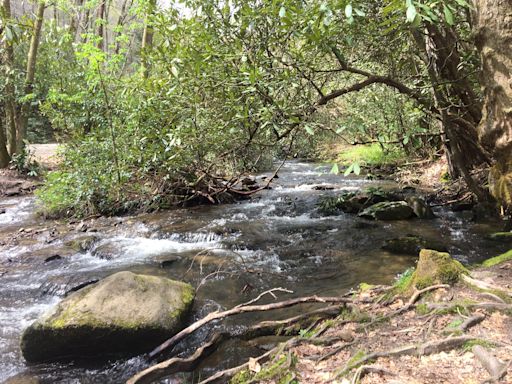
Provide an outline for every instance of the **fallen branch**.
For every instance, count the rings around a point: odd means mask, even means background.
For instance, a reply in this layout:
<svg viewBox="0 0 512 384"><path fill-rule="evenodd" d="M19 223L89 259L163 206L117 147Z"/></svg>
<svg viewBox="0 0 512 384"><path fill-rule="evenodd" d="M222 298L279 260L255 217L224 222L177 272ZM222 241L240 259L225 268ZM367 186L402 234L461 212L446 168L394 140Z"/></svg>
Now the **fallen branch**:
<svg viewBox="0 0 512 384"><path fill-rule="evenodd" d="M150 367L138 373L129 379L125 384L150 384L165 377L179 372L192 371L196 367L200 360L213 352L222 338L221 333L216 333L207 343L197 350L194 354L187 358L172 358Z"/></svg>
<svg viewBox="0 0 512 384"><path fill-rule="evenodd" d="M474 345L472 351L475 356L491 376L491 382L497 381L503 378L507 374L508 365L500 362L497 358L487 351L486 349L479 345Z"/></svg>
<svg viewBox="0 0 512 384"><path fill-rule="evenodd" d="M304 303L351 303L350 299L339 297L326 297L311 296L307 297L301 297L275 303L260 305L248 305L238 306L225 311L214 311L203 318L195 322L172 337L150 352L149 357L152 358L167 349L172 349L177 343L203 326L213 321L235 315L250 312L257 312L285 308Z"/></svg>

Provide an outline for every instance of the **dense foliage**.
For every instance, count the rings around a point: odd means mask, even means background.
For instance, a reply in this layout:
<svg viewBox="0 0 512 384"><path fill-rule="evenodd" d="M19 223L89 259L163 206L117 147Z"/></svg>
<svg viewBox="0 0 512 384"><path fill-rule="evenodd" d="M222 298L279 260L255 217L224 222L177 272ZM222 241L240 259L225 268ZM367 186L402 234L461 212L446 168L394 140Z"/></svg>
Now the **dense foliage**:
<svg viewBox="0 0 512 384"><path fill-rule="evenodd" d="M472 103L479 104L476 75L479 63L470 39L468 5L464 0L436 1L307 1L287 0L276 2L254 0L214 1L190 0L165 9L156 7L153 0L107 4L104 0L89 0L82 4L64 0L47 5L37 61L36 79L30 93L24 93L22 63L30 50L31 16L2 16L2 41L14 44L16 53L14 74L5 69L1 73L3 84L14 80L18 104L31 103L28 137L31 141L54 135L65 143L63 169L50 174L39 195L49 212L72 214L109 213L138 208L148 209L200 199L218 202L236 183L243 172L270 167L275 157L314 156L318 144L327 141L353 143L379 143L380 148L395 148L409 155L429 156L445 144L449 128L444 101L468 122L465 111L474 106L456 98L471 91ZM434 73L422 35L433 28L457 36L458 72L464 76L466 89L457 93L450 79L440 70ZM83 16L84 25L76 21L76 14ZM455 153L453 163L465 160ZM349 170L360 171L359 164Z"/></svg>

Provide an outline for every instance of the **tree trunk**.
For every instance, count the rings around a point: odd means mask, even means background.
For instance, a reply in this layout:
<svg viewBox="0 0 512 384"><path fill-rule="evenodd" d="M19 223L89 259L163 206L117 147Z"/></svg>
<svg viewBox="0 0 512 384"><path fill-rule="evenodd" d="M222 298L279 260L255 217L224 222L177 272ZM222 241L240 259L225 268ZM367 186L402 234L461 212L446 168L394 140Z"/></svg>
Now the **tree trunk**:
<svg viewBox="0 0 512 384"><path fill-rule="evenodd" d="M7 167L11 159L7 150L7 142L4 127L2 123L1 114L0 115L0 168L4 168Z"/></svg>
<svg viewBox="0 0 512 384"><path fill-rule="evenodd" d="M15 95L14 80L11 75L15 63L14 50L11 42L5 40L5 58L6 74L5 97L5 110L9 153L14 154L16 151L16 114ZM10 0L3 0L3 7L6 20L11 20L11 13Z"/></svg>
<svg viewBox="0 0 512 384"><path fill-rule="evenodd" d="M512 208L512 2L508 0L474 0L476 39L477 46L480 52L482 61L482 81L484 97L483 116L478 127L479 137L483 146L490 152L495 163L490 172L490 184L492 193L502 205Z"/></svg>
<svg viewBox="0 0 512 384"><path fill-rule="evenodd" d="M142 53L141 58L142 72L144 77L147 77L149 73L149 64L147 60L147 56L148 50L152 47L153 41L153 35L154 31L150 21L150 18L154 11L156 6L156 0L149 0L148 8L146 16L145 24L143 34L141 49Z"/></svg>
<svg viewBox="0 0 512 384"><path fill-rule="evenodd" d="M97 28L96 35L97 35L99 39L98 43L98 47L100 50L104 50L105 46L104 26L105 18L106 0L101 0L97 12L97 20L96 18Z"/></svg>
<svg viewBox="0 0 512 384"><path fill-rule="evenodd" d="M118 41L118 37L122 34L122 29L127 16L127 10L128 0L123 0L123 2L121 8L120 13L116 26L116 32L114 33L115 49L114 53L119 54L121 47L121 43L122 42ZM131 6L131 1L130 4Z"/></svg>
<svg viewBox="0 0 512 384"><path fill-rule="evenodd" d="M26 75L24 90L25 95L32 94L36 69L37 55L41 34L41 32L45 7L45 3L42 1L38 3L35 23L28 53ZM17 145L16 152L19 152L23 150L24 142L26 135L30 110L30 102L24 102L21 107L21 115L18 120L17 133Z"/></svg>
<svg viewBox="0 0 512 384"><path fill-rule="evenodd" d="M80 14L82 6L83 0L75 0L75 4L76 8L72 6L72 15L70 19L69 32L74 42L78 41L77 40L77 34L79 30Z"/></svg>
<svg viewBox="0 0 512 384"><path fill-rule="evenodd" d="M444 136L444 141L451 177L462 177L471 191L475 193L480 200L489 200L488 194L472 177L472 171L481 167L490 161L486 153L479 143L477 132L477 126L481 116L481 106L477 97L467 76L459 70L461 61L458 49L458 38L452 28L448 26L438 26L431 24L426 24L424 36L418 31L413 33L417 45L423 53L433 91L434 101L439 112Z"/></svg>

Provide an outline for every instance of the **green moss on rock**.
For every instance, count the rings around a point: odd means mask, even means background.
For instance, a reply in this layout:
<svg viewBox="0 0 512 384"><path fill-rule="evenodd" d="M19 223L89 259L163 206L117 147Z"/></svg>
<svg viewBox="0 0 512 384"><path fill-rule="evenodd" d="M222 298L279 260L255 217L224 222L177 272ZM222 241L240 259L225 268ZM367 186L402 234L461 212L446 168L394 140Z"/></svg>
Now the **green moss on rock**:
<svg viewBox="0 0 512 384"><path fill-rule="evenodd" d="M507 252L489 259L486 260L481 264L485 267L492 267L492 266L500 264L507 261L512 260L512 249Z"/></svg>
<svg viewBox="0 0 512 384"><path fill-rule="evenodd" d="M63 358L85 357L98 354L110 355L119 353L136 352L149 349L181 330L185 319L194 299L194 289L188 284L160 277L134 274L130 272L120 272L106 278L95 285L86 287L70 295L26 329L21 338L21 349L26 360L30 362L59 360Z"/></svg>
<svg viewBox="0 0 512 384"><path fill-rule="evenodd" d="M435 284L446 284L453 285L458 281L461 274L467 274L468 270L459 262L453 259L448 253L425 249L421 249L420 255L416 269L411 278L408 288L416 287L418 289L422 289Z"/></svg>

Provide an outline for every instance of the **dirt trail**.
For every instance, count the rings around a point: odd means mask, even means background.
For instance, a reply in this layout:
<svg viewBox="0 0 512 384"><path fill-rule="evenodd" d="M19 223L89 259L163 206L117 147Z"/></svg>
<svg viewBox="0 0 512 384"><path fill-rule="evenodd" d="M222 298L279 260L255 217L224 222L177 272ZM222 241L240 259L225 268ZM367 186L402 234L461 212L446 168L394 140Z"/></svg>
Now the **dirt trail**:
<svg viewBox="0 0 512 384"><path fill-rule="evenodd" d="M36 161L45 167L50 169L54 169L58 164L60 160L57 153L58 151L59 144L55 143L48 144L31 144L29 147L30 152L32 153L35 161Z"/></svg>
<svg viewBox="0 0 512 384"><path fill-rule="evenodd" d="M29 194L41 183L40 177L31 177L26 175L20 174L14 169L6 168L4 169L0 169L0 196L13 196ZM53 143L51 144L31 144L29 147L29 151L31 155L31 160L35 160L39 165L45 169L50 170L56 169L60 161L58 154L58 150L59 144Z"/></svg>

